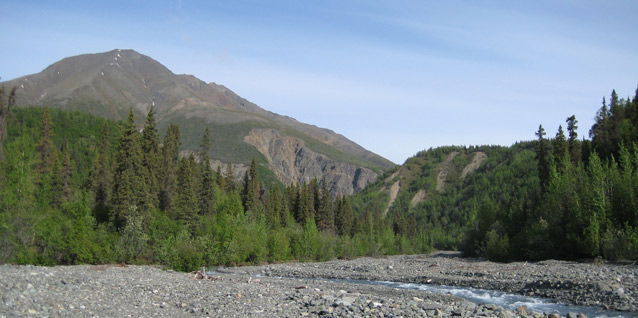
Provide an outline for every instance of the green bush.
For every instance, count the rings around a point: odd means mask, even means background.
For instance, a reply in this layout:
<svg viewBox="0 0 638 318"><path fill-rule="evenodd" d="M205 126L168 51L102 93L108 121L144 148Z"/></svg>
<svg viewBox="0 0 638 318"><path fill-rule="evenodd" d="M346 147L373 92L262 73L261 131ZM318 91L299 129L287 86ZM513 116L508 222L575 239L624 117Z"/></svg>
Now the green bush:
<svg viewBox="0 0 638 318"><path fill-rule="evenodd" d="M268 262L274 262L280 260L286 260L290 259L291 255L291 249L290 242L287 235L285 231L281 230L274 230L269 233L268 238L268 245L267 243L268 251Z"/></svg>
<svg viewBox="0 0 638 318"><path fill-rule="evenodd" d="M490 230L485 236L484 249L484 254L491 260L500 261L504 261L508 259L509 251L509 239L507 235L501 235L495 230Z"/></svg>

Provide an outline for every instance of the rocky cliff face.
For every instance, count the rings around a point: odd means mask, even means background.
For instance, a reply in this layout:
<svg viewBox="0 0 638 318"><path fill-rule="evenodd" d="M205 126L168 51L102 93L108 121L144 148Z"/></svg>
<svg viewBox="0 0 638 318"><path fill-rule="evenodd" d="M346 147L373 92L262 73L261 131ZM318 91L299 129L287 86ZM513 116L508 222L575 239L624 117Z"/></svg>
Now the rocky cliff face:
<svg viewBox="0 0 638 318"><path fill-rule="evenodd" d="M251 129L249 134L243 140L256 147L266 158L272 170L280 180L287 184L308 182L314 178L325 178L332 193L339 194L351 194L363 188L368 184L376 180L377 174L372 170L352 164L336 161L325 155L315 152L304 144L303 140L293 137L282 135L277 130L268 128L260 129Z"/></svg>

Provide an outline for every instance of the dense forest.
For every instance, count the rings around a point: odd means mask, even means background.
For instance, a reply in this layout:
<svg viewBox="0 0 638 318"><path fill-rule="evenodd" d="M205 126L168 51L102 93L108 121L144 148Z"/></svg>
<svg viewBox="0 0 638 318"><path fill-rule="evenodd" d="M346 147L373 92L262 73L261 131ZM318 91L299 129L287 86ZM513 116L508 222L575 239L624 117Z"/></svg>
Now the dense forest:
<svg viewBox="0 0 638 318"><path fill-rule="evenodd" d="M146 264L163 264L178 270L191 270L205 266L296 260L321 260L369 255L427 251L429 246L410 243L394 232L390 224L377 215L363 212L355 214L347 197L332 197L324 181L315 179L308 183L289 185L276 183L264 184L259 177L259 168L255 159L242 178L236 178L231 165L213 170L208 162L212 139L208 130L202 131L200 151L180 157L180 131L177 125L169 125L161 141L156 125L153 110L149 112L142 130L137 129L132 110L126 122L115 122L83 113L36 107L15 107L12 93L2 97L3 141L1 145L4 155L0 169L0 263L37 264L123 263Z"/></svg>
<svg viewBox="0 0 638 318"><path fill-rule="evenodd" d="M638 259L638 90L634 98L620 99L614 91L597 113L587 139L577 136L578 122L574 116L566 118L566 134L561 125L550 139L541 124L534 140L510 146L442 147L421 152L396 169L388 172L364 190L350 197L332 197L323 180L287 185L260 179L260 166L255 159L242 177L237 179L231 165L213 170L209 162L212 138L208 130L202 131L199 151L180 155L180 128L171 124L160 139L152 109L140 130L131 111L126 121L116 122L83 113L36 107L15 107L15 92L1 91L0 107L0 263L37 264L125 263L166 265L177 270L191 270L206 266L298 260L322 260L370 255L426 252L433 248L462 250L468 256L483 256L496 260L560 258ZM391 183L402 188L391 201L388 189Z"/></svg>
<svg viewBox="0 0 638 318"><path fill-rule="evenodd" d="M389 205L388 187L392 184L401 185L401 189L387 213L392 218L395 234L408 237L423 236L436 249L461 249L468 256L482 256L497 260L528 259L534 260L551 258L564 259L596 258L615 259L638 259L638 91L633 99L619 99L614 90L608 103L605 98L589 134L590 140L579 138L577 134L578 122L574 115L566 119L567 136L561 125L553 138L548 138L542 124L536 133L536 141L517 143L511 147L493 146L471 147L443 147L422 152L411 158L398 170L392 171L351 199L355 211L374 210ZM462 172L479 154L486 158L473 173L466 174ZM447 183L436 182L444 172ZM423 193L424 200L417 200L419 192Z"/></svg>

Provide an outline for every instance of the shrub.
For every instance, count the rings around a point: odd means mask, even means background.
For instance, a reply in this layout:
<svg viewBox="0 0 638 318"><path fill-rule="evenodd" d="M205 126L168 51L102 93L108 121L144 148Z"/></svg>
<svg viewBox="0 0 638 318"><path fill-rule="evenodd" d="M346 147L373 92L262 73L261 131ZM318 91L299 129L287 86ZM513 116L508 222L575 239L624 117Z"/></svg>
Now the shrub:
<svg viewBox="0 0 638 318"><path fill-rule="evenodd" d="M499 235L495 229L490 231L485 234L484 249L485 249L484 253L490 260L501 261L507 260L509 253L509 239L507 235Z"/></svg>

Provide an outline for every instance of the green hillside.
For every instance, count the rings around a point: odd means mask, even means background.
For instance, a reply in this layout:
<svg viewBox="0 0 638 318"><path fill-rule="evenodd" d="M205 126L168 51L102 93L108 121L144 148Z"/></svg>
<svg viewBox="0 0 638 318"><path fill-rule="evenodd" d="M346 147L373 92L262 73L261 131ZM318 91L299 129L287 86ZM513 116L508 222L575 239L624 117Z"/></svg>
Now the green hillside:
<svg viewBox="0 0 638 318"><path fill-rule="evenodd" d="M596 122L590 131L591 140L581 139L576 135L577 119L572 116L566 120L568 137L560 126L554 138L548 138L541 125L535 141L521 142L512 146L442 147L421 152L396 169L387 172L374 183L351 198L355 211L361 212L379 210L392 225L396 235L423 239L436 248L462 250L468 255L479 255L501 260L510 259L580 258L603 257L610 259L627 258L638 259L638 103L638 95L632 99L622 100L613 92L608 106L605 101L596 116Z"/></svg>

